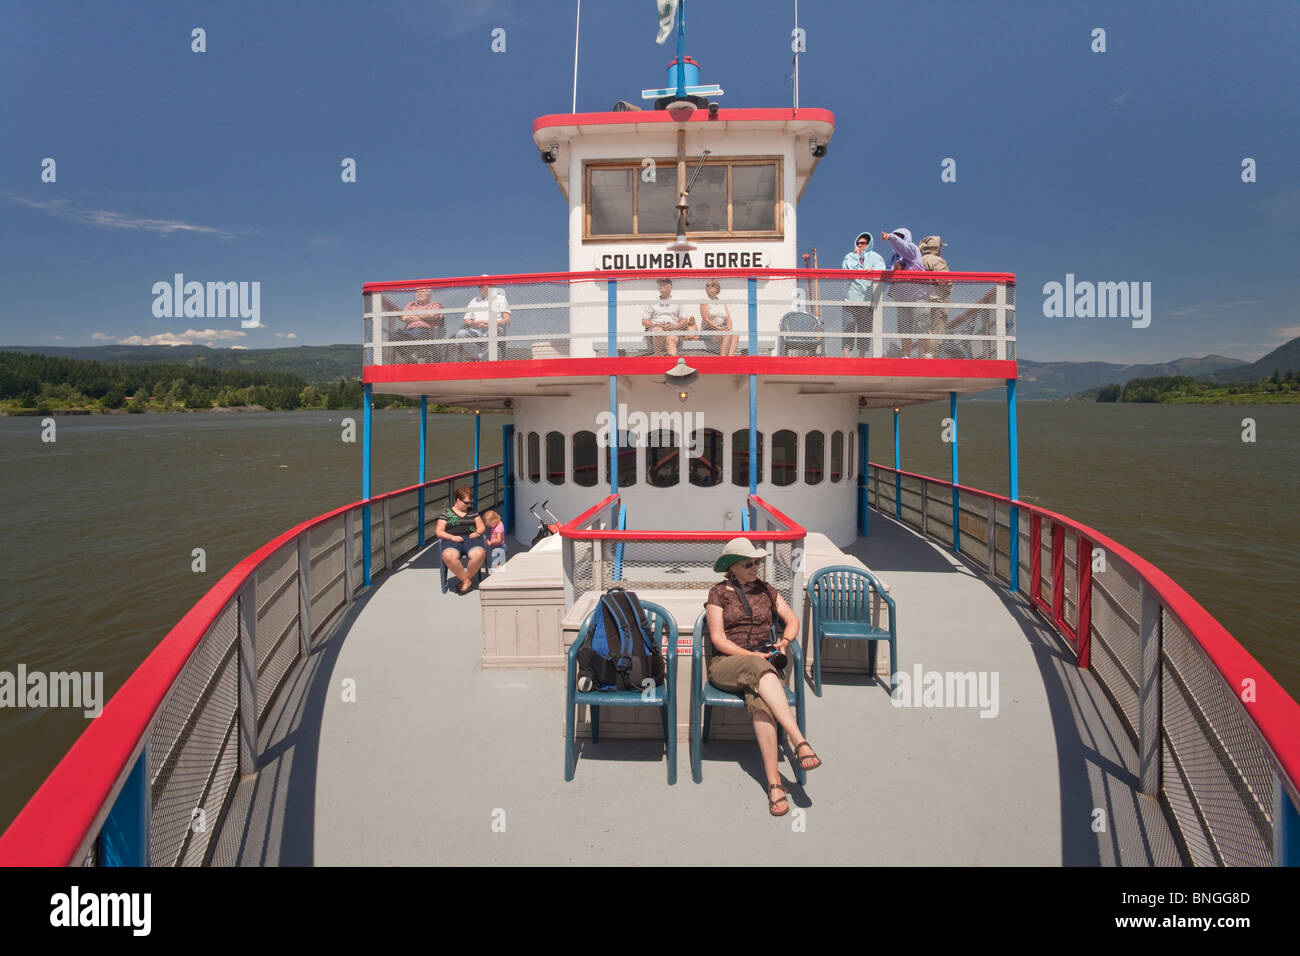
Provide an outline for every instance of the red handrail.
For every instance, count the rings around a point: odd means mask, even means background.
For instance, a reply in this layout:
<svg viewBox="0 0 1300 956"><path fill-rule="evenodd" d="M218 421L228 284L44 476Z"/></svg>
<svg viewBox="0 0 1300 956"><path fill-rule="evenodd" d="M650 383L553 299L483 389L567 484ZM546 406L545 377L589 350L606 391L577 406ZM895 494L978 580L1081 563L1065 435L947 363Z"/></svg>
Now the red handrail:
<svg viewBox="0 0 1300 956"><path fill-rule="evenodd" d="M1078 535L1116 555L1134 571L1158 597L1167 610L1177 618L1190 638L1198 644L1244 707L1245 711L1275 755L1283 771L1294 786L1300 786L1300 706L1244 647L1201 605L1161 570L1129 549L1091 527L1052 511L1006 497L959 485L961 489L1017 507L1040 519L1048 518L1058 526L1072 528ZM952 483L900 470L898 473L953 488ZM1051 610L1036 597L1037 577L1035 573L1030 592L1051 617ZM1041 541L1030 535L1035 556L1041 549ZM893 474L895 469L869 462L869 466ZM1249 699L1242 699L1247 686L1255 689ZM1079 624L1083 623L1081 600Z"/></svg>
<svg viewBox="0 0 1300 956"><path fill-rule="evenodd" d="M421 488L419 484L344 505L308 520L279 535L238 563L201 597L127 679L56 766L0 838L0 866L66 866L81 862L73 858L119 781L130 769L130 763L171 687L212 624L264 562L299 535L346 512ZM470 470L423 483L425 488L474 474ZM499 461L478 470L488 471L501 465Z"/></svg>
<svg viewBox="0 0 1300 956"><path fill-rule="evenodd" d="M926 272L885 272L864 270L777 268L739 269L716 269L620 270L472 276L368 282L363 284L363 295L377 292L413 290L421 288L472 287L548 282L617 281L668 278L694 278L704 275L715 278L758 279L787 278L813 278L947 283L994 282L1015 285L1015 273L993 272L945 272L940 275Z"/></svg>

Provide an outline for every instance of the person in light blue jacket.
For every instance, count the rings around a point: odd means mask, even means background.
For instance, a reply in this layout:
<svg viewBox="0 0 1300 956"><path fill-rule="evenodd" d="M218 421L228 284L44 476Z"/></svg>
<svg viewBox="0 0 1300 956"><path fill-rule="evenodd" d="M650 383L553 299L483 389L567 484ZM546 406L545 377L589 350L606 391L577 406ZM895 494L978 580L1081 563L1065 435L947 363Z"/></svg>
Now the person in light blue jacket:
<svg viewBox="0 0 1300 956"><path fill-rule="evenodd" d="M855 238L855 249L845 256L841 268L845 270L862 270L885 271L884 259L871 249L872 238L869 232L862 232ZM869 305L843 305L843 328L845 333L859 333L864 336L870 333L871 319L871 309ZM850 283L845 295L845 301L868 303L872 300L873 282L864 278L859 278ZM869 355L870 339L861 337L856 339L844 338L843 343L844 357L851 357L855 352L859 355Z"/></svg>

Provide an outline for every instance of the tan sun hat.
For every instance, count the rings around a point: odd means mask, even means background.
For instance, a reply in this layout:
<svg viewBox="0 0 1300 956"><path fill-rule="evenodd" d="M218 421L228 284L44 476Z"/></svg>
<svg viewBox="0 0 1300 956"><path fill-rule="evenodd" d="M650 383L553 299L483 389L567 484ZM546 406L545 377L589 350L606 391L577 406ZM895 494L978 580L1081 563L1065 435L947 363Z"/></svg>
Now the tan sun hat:
<svg viewBox="0 0 1300 956"><path fill-rule="evenodd" d="M737 537L728 542L722 554L715 562L713 568L715 572L726 572L736 562L747 559L764 557L768 554L764 549L756 548L749 539L742 537Z"/></svg>

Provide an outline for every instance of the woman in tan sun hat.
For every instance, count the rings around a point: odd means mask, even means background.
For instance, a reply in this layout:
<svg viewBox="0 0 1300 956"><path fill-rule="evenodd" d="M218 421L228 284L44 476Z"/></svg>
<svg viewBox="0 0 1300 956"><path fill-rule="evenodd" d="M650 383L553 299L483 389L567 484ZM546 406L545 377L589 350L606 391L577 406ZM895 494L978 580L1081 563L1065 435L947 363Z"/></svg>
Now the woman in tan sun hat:
<svg viewBox="0 0 1300 956"><path fill-rule="evenodd" d="M768 648L773 620L779 620L785 628L775 646L782 654L798 634L798 621L787 603L770 585L758 578L767 551L756 547L745 537L731 539L712 569L726 574L726 579L711 588L704 608L713 655L708 660L708 679L721 690L743 696L758 742L768 786L769 812L776 817L789 812L789 804L778 770L777 724L787 732L803 771L815 769L822 763L800 731L795 716L788 705L783 679L770 661Z"/></svg>

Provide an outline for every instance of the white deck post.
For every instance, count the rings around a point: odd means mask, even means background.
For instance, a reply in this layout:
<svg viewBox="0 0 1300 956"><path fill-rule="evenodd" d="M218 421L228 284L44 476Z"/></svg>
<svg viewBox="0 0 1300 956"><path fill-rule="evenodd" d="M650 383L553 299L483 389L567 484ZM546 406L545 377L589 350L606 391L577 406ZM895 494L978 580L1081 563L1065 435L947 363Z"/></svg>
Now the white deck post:
<svg viewBox="0 0 1300 956"><path fill-rule="evenodd" d="M378 365L386 364L383 357L383 320L382 316L383 306L383 297L381 293L376 292L371 295L372 335L371 343L373 364Z"/></svg>
<svg viewBox="0 0 1300 956"><path fill-rule="evenodd" d="M870 358L879 358L883 356L883 310L881 306L881 300L884 290L885 282L878 280L872 283L873 288L871 310Z"/></svg>
<svg viewBox="0 0 1300 956"><path fill-rule="evenodd" d="M1155 795L1160 791L1161 761L1161 673L1162 641L1161 602L1143 579L1139 581L1139 590L1141 606L1140 657L1138 733L1139 787L1141 793Z"/></svg>
<svg viewBox="0 0 1300 956"><path fill-rule="evenodd" d="M489 292L489 301L488 306L489 316L488 339L488 361L498 361L497 340L498 331L497 326L500 315L500 311L495 304L496 291L494 286Z"/></svg>
<svg viewBox="0 0 1300 956"><path fill-rule="evenodd" d="M996 358L1003 361L1007 358L1006 313L1007 308L1006 287L1004 283L998 282L996 286Z"/></svg>
<svg viewBox="0 0 1300 956"><path fill-rule="evenodd" d="M354 522L355 510L348 510L344 516L344 542L346 603L349 607L354 601L355 584L353 568L355 556L354 541L355 531Z"/></svg>
<svg viewBox="0 0 1300 956"><path fill-rule="evenodd" d="M563 570L564 604L565 610L572 608L576 600L574 576L575 568L575 552L574 539L562 535L562 558ZM593 542L594 547L600 542Z"/></svg>
<svg viewBox="0 0 1300 956"><path fill-rule="evenodd" d="M987 557L987 568L990 575L996 579L996 498L987 498L988 511L986 535Z"/></svg>
<svg viewBox="0 0 1300 956"><path fill-rule="evenodd" d="M304 659L310 654L311 637L313 629L311 615L310 556L310 530L299 535L297 540L300 650Z"/></svg>
<svg viewBox="0 0 1300 956"><path fill-rule="evenodd" d="M392 499L385 497L382 501L382 522L384 555L382 569L387 571L391 564L391 537L390 514L390 503Z"/></svg>
<svg viewBox="0 0 1300 956"><path fill-rule="evenodd" d="M244 777L257 772L258 749L256 629L257 625L256 574L252 574L237 596L238 639L237 643L239 751L238 755L239 771Z"/></svg>

